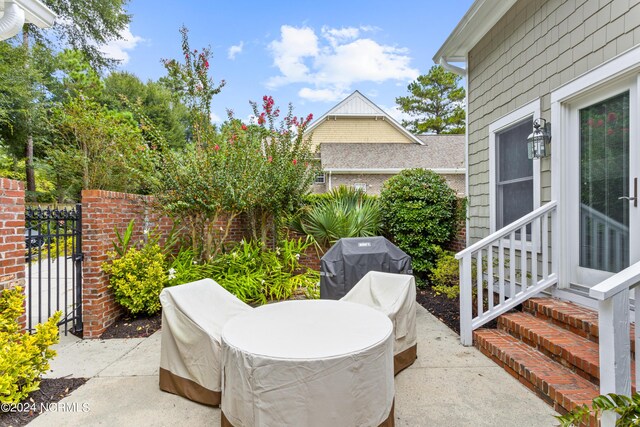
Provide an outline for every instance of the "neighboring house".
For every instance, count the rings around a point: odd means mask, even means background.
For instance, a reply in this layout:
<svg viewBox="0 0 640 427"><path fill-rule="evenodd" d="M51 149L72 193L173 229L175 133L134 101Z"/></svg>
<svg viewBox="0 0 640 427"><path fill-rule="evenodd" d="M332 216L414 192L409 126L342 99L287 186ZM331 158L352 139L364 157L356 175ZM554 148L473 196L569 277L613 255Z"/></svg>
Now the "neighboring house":
<svg viewBox="0 0 640 427"><path fill-rule="evenodd" d="M4 40L12 37L16 35L21 31L25 23L33 24L40 28L46 28L51 27L54 23L56 16L48 7L38 0L0 0L0 40Z"/></svg>
<svg viewBox="0 0 640 427"><path fill-rule="evenodd" d="M601 391L629 392L630 380L618 371L629 367L629 354L621 355L629 345L628 318L628 289L640 281L640 210L636 178L640 176L640 2L632 0L476 0L434 57L435 62L466 76L467 91L468 243L473 245L458 254L461 261L461 340L470 346L473 330L544 290L559 298L600 309L600 339L609 346L599 353ZM477 269L497 293L498 303L489 302L471 321L471 269ZM551 138L545 157L529 160L527 140L539 118L547 121ZM451 66L451 62L465 62L466 69Z"/></svg>
<svg viewBox="0 0 640 427"><path fill-rule="evenodd" d="M426 168L444 176L450 186L460 195L464 195L464 135L414 135L409 132L385 112L359 92L355 91L308 127L307 133L312 135L312 143L318 148L323 172L314 186L315 192L324 192L341 185L352 186L363 190L370 194L379 194L385 180L407 168Z"/></svg>

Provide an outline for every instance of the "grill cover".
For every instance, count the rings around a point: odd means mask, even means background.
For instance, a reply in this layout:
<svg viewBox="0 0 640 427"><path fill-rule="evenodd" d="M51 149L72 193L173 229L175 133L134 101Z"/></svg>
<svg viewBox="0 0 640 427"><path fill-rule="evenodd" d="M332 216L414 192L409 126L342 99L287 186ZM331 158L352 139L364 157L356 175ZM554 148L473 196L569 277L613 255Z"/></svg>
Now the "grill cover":
<svg viewBox="0 0 640 427"><path fill-rule="evenodd" d="M356 283L370 271L374 271L405 274L412 274L411 257L385 238L379 237L355 238L344 238L335 243L321 259L320 299L340 299L350 291Z"/></svg>

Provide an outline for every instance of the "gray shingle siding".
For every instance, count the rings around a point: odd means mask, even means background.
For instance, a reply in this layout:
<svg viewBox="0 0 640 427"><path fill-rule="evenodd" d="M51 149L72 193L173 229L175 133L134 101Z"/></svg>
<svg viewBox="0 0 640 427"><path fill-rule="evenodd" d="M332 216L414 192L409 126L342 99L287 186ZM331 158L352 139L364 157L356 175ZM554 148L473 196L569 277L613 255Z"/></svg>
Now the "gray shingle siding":
<svg viewBox="0 0 640 427"><path fill-rule="evenodd" d="M541 116L550 121L550 92L565 83L640 43L640 0L519 0L469 53L468 63L469 113L468 121L469 143L469 236L472 243L489 234L489 125L501 117L540 97L541 102ZM551 182L550 157L541 160L541 198L543 203L551 198ZM562 142L552 140L551 153L554 145Z"/></svg>

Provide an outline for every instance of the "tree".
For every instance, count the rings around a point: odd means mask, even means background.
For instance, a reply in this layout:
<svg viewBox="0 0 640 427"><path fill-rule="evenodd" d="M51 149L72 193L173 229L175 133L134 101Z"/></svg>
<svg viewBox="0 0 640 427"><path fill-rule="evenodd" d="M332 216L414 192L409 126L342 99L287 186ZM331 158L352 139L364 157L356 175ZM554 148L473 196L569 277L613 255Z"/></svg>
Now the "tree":
<svg viewBox="0 0 640 427"><path fill-rule="evenodd" d="M403 125L414 134L430 133L441 134L461 134L465 132L465 117L464 104L465 92L464 88L458 86L461 77L445 70L441 66L437 65L432 67L426 75L421 75L413 82L408 85L409 96L396 97L396 102L404 112L416 119L408 121L403 121Z"/></svg>
<svg viewBox="0 0 640 427"><path fill-rule="evenodd" d="M138 110L154 125L171 148L179 148L184 146L187 138L188 114L186 107L179 100L174 98L169 89L161 83L149 80L145 84L136 76L129 72L111 72L104 80L104 91L99 101L110 109L121 111L130 111L132 103L136 105Z"/></svg>
<svg viewBox="0 0 640 427"><path fill-rule="evenodd" d="M33 25L26 25L24 37L31 35L37 40L58 43L82 52L93 68L97 69L115 66L119 61L107 57L99 48L111 41L122 39L132 17L124 11L124 7L129 0L44 0L44 2L58 17L52 29L40 29Z"/></svg>

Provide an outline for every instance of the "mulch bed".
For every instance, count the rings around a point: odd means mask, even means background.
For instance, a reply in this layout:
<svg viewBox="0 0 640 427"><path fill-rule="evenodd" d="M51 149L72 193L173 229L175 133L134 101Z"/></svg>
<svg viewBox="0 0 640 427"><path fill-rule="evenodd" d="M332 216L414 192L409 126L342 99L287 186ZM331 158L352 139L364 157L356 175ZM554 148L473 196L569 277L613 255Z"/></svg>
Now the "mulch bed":
<svg viewBox="0 0 640 427"><path fill-rule="evenodd" d="M17 427L26 425L43 412L48 410L53 411L57 410L55 403L59 401L68 395L74 390L85 383L88 380L84 378L58 378L56 379L43 379L40 384L40 389L31 393L25 401L16 405L3 405L2 412L0 412L0 426L5 427Z"/></svg>
<svg viewBox="0 0 640 427"><path fill-rule="evenodd" d="M428 284L425 288L418 289L416 301L442 322L446 324L451 329L460 334L460 329L459 298L454 299L450 299L443 295L437 295Z"/></svg>
<svg viewBox="0 0 640 427"><path fill-rule="evenodd" d="M459 298L450 299L443 295L437 295L431 288L429 284L424 287L417 290L417 302L421 305L437 318L458 334L460 333L460 321ZM482 328L496 329L498 321L494 320L482 326ZM473 307L475 316L475 299L474 297ZM497 303L497 296L494 296L495 303Z"/></svg>
<svg viewBox="0 0 640 427"><path fill-rule="evenodd" d="M125 338L142 338L150 336L161 328L161 313L149 316L142 316L134 317L126 315L121 317L113 324L101 335L100 339Z"/></svg>

